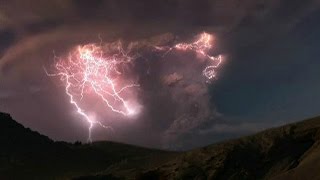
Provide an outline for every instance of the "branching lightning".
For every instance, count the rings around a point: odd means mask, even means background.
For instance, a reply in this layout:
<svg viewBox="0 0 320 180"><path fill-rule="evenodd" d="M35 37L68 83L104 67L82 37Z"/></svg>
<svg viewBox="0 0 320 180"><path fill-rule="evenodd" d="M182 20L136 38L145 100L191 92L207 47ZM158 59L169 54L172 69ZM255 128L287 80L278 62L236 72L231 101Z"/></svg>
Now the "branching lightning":
<svg viewBox="0 0 320 180"><path fill-rule="evenodd" d="M213 36L210 34L203 32L205 33L200 34L199 38L194 42L190 43L184 43L176 44L174 47L178 50L188 51L187 50L193 51L209 59L211 63L211 65L209 65L203 70L203 74L206 78L211 79L215 78L216 77L216 73L215 69L219 67L222 61L222 56L220 55L217 57L211 56L207 53L212 47Z"/></svg>
<svg viewBox="0 0 320 180"><path fill-rule="evenodd" d="M88 116L87 112L81 108L80 101L86 96L93 93L95 95L113 112L126 116L134 115L136 112L135 108L131 106L128 102L121 94L130 88L138 87L139 85L135 83L123 85L121 77L123 72L124 66L128 65L132 59L122 48L121 44L119 43L116 49L116 53L108 54L104 52L102 47L92 44L77 47L76 49L72 51L66 59L54 57L57 59L55 65L56 73L51 74L47 72L47 75L52 76L59 76L61 81L65 82L65 93L69 96L71 104L77 109L77 113L84 117L84 118L89 124L89 134L88 141L91 141L91 133L93 125L97 124L105 128L111 128L104 125L101 122L94 120Z"/></svg>
<svg viewBox="0 0 320 180"><path fill-rule="evenodd" d="M207 52L213 48L213 35L203 32L202 34L198 35L198 37L194 42L188 43L179 43L175 45L172 47L168 47L154 46L155 49L159 51L165 51L164 56L173 50L188 51L192 51L210 60L210 65L206 66L203 71L203 75L208 79L210 80L216 77L216 70L220 65L222 62L222 57L223 56L219 55L217 57L209 55Z"/></svg>
<svg viewBox="0 0 320 180"><path fill-rule="evenodd" d="M63 83L64 81L65 92L68 96L72 105L76 108L78 114L82 116L89 124L89 131L88 142L92 141L91 135L93 126L96 124L104 128L111 128L90 117L81 102L85 98L93 95L101 101L111 112L125 116L130 116L138 113L137 102L129 103L133 100L123 95L130 89L139 87L139 84L133 83L126 83L129 82L126 71L128 66L137 58L128 54L130 50L125 51L121 43L119 42L111 46L105 48L100 45L92 44L78 46L70 52L66 58L55 57L54 73L49 73L45 70L48 76L58 76ZM209 80L216 77L216 70L220 65L222 61L222 56L220 55L217 57L211 56L207 53L213 47L213 35L206 33L201 33L194 42L188 43L180 43L170 47L166 46L152 46L158 51L165 55L174 50L181 51L192 51L204 57L209 60L209 65L205 67L202 73Z"/></svg>

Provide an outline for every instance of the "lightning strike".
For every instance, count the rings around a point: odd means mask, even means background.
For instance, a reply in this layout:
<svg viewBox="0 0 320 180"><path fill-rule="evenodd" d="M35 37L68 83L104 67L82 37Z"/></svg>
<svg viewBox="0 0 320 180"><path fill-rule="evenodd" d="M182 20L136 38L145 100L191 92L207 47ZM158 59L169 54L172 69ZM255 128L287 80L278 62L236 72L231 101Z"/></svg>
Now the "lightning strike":
<svg viewBox="0 0 320 180"><path fill-rule="evenodd" d="M93 94L99 98L112 112L126 116L134 115L137 112L128 103L128 101L122 94L130 88L138 87L140 85L134 83L123 85L123 80L122 75L124 74L123 69L130 63L132 59L122 48L121 44L118 44L116 48L116 52L111 53L109 52L105 53L102 47L90 43L89 45L79 46L68 55L67 59L55 57L57 60L54 66L56 71L56 73L51 74L46 71L48 76L59 76L61 81L65 82L65 93L69 96L70 102L76 109L78 114L84 117L84 118L89 124L89 131L88 142L92 141L91 135L93 126L97 124L105 128L112 128L104 125L101 122L94 120L88 116L87 112L81 107L81 100L86 97Z"/></svg>
<svg viewBox="0 0 320 180"><path fill-rule="evenodd" d="M222 56L220 55L217 57L212 56L208 54L208 51L213 48L213 37L212 35L205 32L201 34L200 34L198 39L195 41L191 43L180 43L175 45L174 48L178 50L188 51L193 51L205 57L209 60L210 60L210 65L206 66L203 71L203 75L210 80L216 77L216 73L215 69L219 67L222 62Z"/></svg>
<svg viewBox="0 0 320 180"><path fill-rule="evenodd" d="M222 55L218 55L217 57L209 55L208 52L209 51L213 48L213 35L209 34L210 33L203 32L202 34L198 35L198 37L194 42L188 43L179 43L171 47L167 46L153 46L153 48L157 51L164 52L163 56L167 55L170 52L174 50L183 51L191 51L196 53L208 59L209 61L209 65L205 67L202 73L206 78L210 80L215 78L216 76L216 69L221 65L222 61L223 60Z"/></svg>
<svg viewBox="0 0 320 180"><path fill-rule="evenodd" d="M126 68L138 58L129 55L130 49L126 51L124 50L122 44L119 42L105 48L100 45L90 44L79 46L72 50L66 58L60 58L55 56L55 73L48 73L45 68L45 71L48 76L58 76L63 83L64 81L65 92L69 98L71 103L75 108L78 114L82 116L89 124L88 131L89 132L88 141L92 142L92 129L96 124L104 128L113 129L109 126L106 126L102 123L90 117L83 106L82 100L93 95L97 98L112 112L124 116L131 116L137 114L138 112L136 103L130 103L132 100L123 94L130 89L139 87L139 84L133 83L126 83L128 80ZM208 51L212 49L213 45L213 35L203 32L194 42L188 43L179 43L173 46L151 46L157 51L162 53L164 57L173 50L182 51L189 51L194 52L206 58L209 62L202 73L206 78L210 80L216 77L216 69L222 64L222 56L220 55L216 57L209 55Z"/></svg>

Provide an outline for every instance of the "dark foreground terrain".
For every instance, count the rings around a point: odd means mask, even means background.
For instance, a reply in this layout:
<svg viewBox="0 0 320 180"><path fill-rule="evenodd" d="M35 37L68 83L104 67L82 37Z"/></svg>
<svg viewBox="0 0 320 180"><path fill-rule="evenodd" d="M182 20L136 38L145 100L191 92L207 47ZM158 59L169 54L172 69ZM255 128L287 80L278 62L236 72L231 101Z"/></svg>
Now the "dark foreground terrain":
<svg viewBox="0 0 320 180"><path fill-rule="evenodd" d="M0 113L0 179L200 179L309 179L320 179L320 118L314 118L297 123L267 130L257 134L216 144L186 152L169 152L110 142L99 142L83 145L52 141L47 137L24 127L16 122L7 114Z"/></svg>

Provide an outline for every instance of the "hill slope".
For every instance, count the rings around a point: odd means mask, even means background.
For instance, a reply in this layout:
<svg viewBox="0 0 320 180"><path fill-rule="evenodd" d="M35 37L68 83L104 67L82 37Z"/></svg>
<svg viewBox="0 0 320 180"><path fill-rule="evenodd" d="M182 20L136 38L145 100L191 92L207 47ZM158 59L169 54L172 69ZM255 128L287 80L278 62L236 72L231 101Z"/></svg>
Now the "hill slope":
<svg viewBox="0 0 320 180"><path fill-rule="evenodd" d="M102 173L106 170L111 169L129 176L139 170L147 166L148 168L157 166L171 158L177 154L163 151L137 147L118 143L108 142L97 142L90 144L80 145L76 145L63 142L54 142L47 137L24 127L16 122L7 114L0 113L0 140L1 144L0 153L0 179L69 179L90 174ZM125 170L119 169L119 167Z"/></svg>
<svg viewBox="0 0 320 180"><path fill-rule="evenodd" d="M320 124L320 117L276 128L270 129L254 135L224 142L186 152L176 153L149 149L111 142L98 142L91 144L77 145L61 142L55 142L44 136L25 128L11 119L9 115L0 113L0 138L1 142L0 155L0 179L12 178L17 179L25 178L40 179L70 179L74 178L83 179L320 179Z"/></svg>
<svg viewBox="0 0 320 180"><path fill-rule="evenodd" d="M151 176L155 179L320 179L320 118L315 118L301 122L267 130L257 134L239 139L216 144L185 153L176 159L157 168L144 173L146 177Z"/></svg>

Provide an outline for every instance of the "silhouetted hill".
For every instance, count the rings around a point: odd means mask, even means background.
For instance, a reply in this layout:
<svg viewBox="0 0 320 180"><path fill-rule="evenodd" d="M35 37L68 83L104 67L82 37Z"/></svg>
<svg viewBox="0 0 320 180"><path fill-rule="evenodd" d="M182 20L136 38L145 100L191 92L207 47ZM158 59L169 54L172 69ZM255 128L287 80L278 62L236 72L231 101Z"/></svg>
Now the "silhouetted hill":
<svg viewBox="0 0 320 180"><path fill-rule="evenodd" d="M155 169L144 173L147 177L152 175L154 179L309 179L320 179L320 118L315 118L305 121L267 130L257 134L239 139L216 144L212 145L185 153L178 158Z"/></svg>
<svg viewBox="0 0 320 180"><path fill-rule="evenodd" d="M7 114L0 113L0 138L1 142L0 155L0 179L69 179L82 176L89 174L93 174L102 173L106 170L111 169L116 169L121 166L125 170L125 174L130 175L141 168L158 166L176 154L163 151L137 147L130 145L108 142L97 142L90 144L79 145L62 142L54 142L47 137L22 126L16 122ZM120 168L117 172L121 172Z"/></svg>
<svg viewBox="0 0 320 180"><path fill-rule="evenodd" d="M13 120L9 114L6 114L0 113L0 132L1 152L9 153L11 154L16 153L13 155L20 155L29 153L40 153L44 150L50 149L54 144L52 140L47 137L42 135L37 132L33 131L28 128L23 127L22 125Z"/></svg>
<svg viewBox="0 0 320 180"><path fill-rule="evenodd" d="M0 138L1 142L0 155L0 179L117 179L309 179L320 179L320 124L320 117L276 128L270 129L254 135L219 143L190 151L178 153L142 148L124 144L109 142L98 142L90 144L72 144L61 142L55 142L44 136L30 130L17 123L7 114L0 114Z"/></svg>

